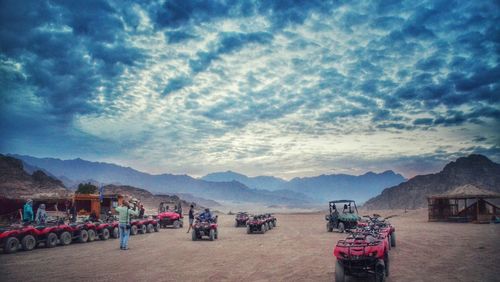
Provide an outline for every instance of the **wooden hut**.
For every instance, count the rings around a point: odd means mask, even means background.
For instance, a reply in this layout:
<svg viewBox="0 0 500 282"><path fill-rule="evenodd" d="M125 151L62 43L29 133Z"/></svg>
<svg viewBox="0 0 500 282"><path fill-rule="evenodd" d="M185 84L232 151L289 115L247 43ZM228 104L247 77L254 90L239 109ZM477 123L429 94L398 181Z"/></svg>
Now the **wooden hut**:
<svg viewBox="0 0 500 282"><path fill-rule="evenodd" d="M500 215L500 208L486 199L500 199L500 194L479 188L473 185L468 184L466 185L457 187L451 191L441 194L428 197L428 203L429 221L471 222L480 223L488 223L496 216Z"/></svg>
<svg viewBox="0 0 500 282"><path fill-rule="evenodd" d="M78 193L74 195L74 204L76 208L78 216L87 216L91 214L91 213L95 213L98 217L100 214L100 202L99 195L95 194L78 194Z"/></svg>

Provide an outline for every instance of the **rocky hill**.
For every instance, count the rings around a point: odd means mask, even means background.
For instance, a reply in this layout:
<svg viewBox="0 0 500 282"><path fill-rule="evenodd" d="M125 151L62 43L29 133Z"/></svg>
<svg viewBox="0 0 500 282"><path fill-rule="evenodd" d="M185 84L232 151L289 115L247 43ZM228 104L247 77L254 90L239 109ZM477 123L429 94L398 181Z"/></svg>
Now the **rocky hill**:
<svg viewBox="0 0 500 282"><path fill-rule="evenodd" d="M431 195L444 193L462 185L471 184L484 189L493 191L500 192L500 164L495 163L483 155L477 155L473 154L466 157L459 158L455 161L447 164L440 173L417 176L401 184L386 189L379 195L371 199L365 203L364 207L370 209L413 209L427 206L427 202L426 197Z"/></svg>
<svg viewBox="0 0 500 282"><path fill-rule="evenodd" d="M71 191L64 186L62 182L48 175L44 172L40 170L34 171L31 175L24 170L22 161L19 160L12 157L5 156L0 154L0 196L5 198L12 199L43 198L64 197L68 197L71 195Z"/></svg>

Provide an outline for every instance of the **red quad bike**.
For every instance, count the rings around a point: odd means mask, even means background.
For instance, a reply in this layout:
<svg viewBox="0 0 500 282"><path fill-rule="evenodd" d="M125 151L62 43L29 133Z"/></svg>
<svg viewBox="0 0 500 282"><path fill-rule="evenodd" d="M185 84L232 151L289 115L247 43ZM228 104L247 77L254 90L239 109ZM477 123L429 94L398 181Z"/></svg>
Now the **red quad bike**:
<svg viewBox="0 0 500 282"><path fill-rule="evenodd" d="M136 219L131 221L131 233L132 235L136 235L138 233L144 234L147 233L159 232L159 224L157 219L145 217L146 218L140 219Z"/></svg>
<svg viewBox="0 0 500 282"><path fill-rule="evenodd" d="M12 226L0 227L0 248L2 248L3 252L8 254L17 252L20 243L18 237L19 239L20 235L21 225L14 225Z"/></svg>
<svg viewBox="0 0 500 282"><path fill-rule="evenodd" d="M192 240L195 241L200 240L205 236L209 237L209 240L212 241L215 239L218 239L218 230L217 217L211 220L205 221L201 221L199 217L197 217L195 222L193 226L192 236Z"/></svg>
<svg viewBox="0 0 500 282"><path fill-rule="evenodd" d="M239 212L236 214L235 221L235 227L245 227L247 224L248 219L249 221L249 217L247 213L245 212Z"/></svg>
<svg viewBox="0 0 500 282"><path fill-rule="evenodd" d="M60 245L67 245L74 241L81 243L84 243L94 241L96 237L96 225L90 222L83 222L78 223L72 223L60 227L64 229L63 230L60 236Z"/></svg>
<svg viewBox="0 0 500 282"><path fill-rule="evenodd" d="M108 229L112 238L119 238L119 222L117 221L110 221L112 222L108 222Z"/></svg>
<svg viewBox="0 0 500 282"><path fill-rule="evenodd" d="M159 232L160 226L158 220L154 217L150 217L152 218L147 218L146 232L148 233Z"/></svg>
<svg viewBox="0 0 500 282"><path fill-rule="evenodd" d="M100 221L96 221L92 223L95 225L95 235L98 236L100 240L108 240L111 236L110 227L112 224L105 222Z"/></svg>
<svg viewBox="0 0 500 282"><path fill-rule="evenodd" d="M259 232L263 234L268 230L268 225L265 218L261 215L256 215L258 216L255 216L247 222L247 234L250 234L255 232Z"/></svg>
<svg viewBox="0 0 500 282"><path fill-rule="evenodd" d="M143 234L147 233L147 226L149 222L148 219L132 219L130 223L131 226L130 235L137 235L138 233Z"/></svg>
<svg viewBox="0 0 500 282"><path fill-rule="evenodd" d="M354 231L344 240L338 241L333 253L337 260L335 271L335 282L346 281L346 276L351 276L364 278L373 277L378 282L384 281L389 274L389 258L387 241L372 231L360 232Z"/></svg>
<svg viewBox="0 0 500 282"><path fill-rule="evenodd" d="M379 214L374 214L372 218L372 216L362 216L368 220L358 223L358 227L364 226L365 228L369 228L373 230L377 230L377 232L385 236L390 244L389 249L392 247L396 247L396 238L395 227L388 222L386 217L385 219L381 218Z"/></svg>
<svg viewBox="0 0 500 282"><path fill-rule="evenodd" d="M58 245L59 241L59 237L64 231L64 225L56 224L48 224L46 225L38 226L28 225L24 226L18 230L19 232L17 237L20 241L22 249L26 251L32 251L38 244L42 243L48 248L52 248Z"/></svg>
<svg viewBox="0 0 500 282"><path fill-rule="evenodd" d="M265 216L267 224L268 224L268 229L274 229L272 228L276 227L276 221L277 221L275 217L270 214L266 214Z"/></svg>

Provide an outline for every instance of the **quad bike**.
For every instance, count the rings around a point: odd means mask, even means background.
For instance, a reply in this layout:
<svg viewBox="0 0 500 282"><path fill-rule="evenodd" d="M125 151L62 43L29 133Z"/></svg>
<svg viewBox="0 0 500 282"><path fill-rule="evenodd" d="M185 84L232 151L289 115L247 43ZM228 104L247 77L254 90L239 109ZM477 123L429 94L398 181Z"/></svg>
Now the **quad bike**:
<svg viewBox="0 0 500 282"><path fill-rule="evenodd" d="M130 231L130 235L137 235L138 233L142 234L146 234L147 232L148 219L134 219L130 221L131 228Z"/></svg>
<svg viewBox="0 0 500 282"><path fill-rule="evenodd" d="M19 240L21 227L20 225L12 225L14 226L0 227L0 248L2 248L4 253L14 253L18 250L20 242Z"/></svg>
<svg viewBox="0 0 500 282"><path fill-rule="evenodd" d="M373 277L377 282L384 281L389 274L389 263L388 244L386 240L377 235L379 234L368 232L353 232L344 240L340 240L336 245L333 253L337 260L335 271L335 281L346 281L346 276L351 276L363 278Z"/></svg>
<svg viewBox="0 0 500 282"><path fill-rule="evenodd" d="M247 224L248 219L249 221L249 215L245 212L239 212L236 214L235 221L235 227L245 227Z"/></svg>
<svg viewBox="0 0 500 282"><path fill-rule="evenodd" d="M64 229L66 225L59 222L49 222L45 225L36 226L30 225L25 225L15 229L18 231L17 236L18 240L20 239L21 248L26 251L30 251L32 250L41 243L44 244L45 247L50 248L57 246L60 241L59 237L64 233ZM10 251L13 251L14 245L16 243L12 243Z"/></svg>
<svg viewBox="0 0 500 282"><path fill-rule="evenodd" d="M327 222L326 226L327 232L332 232L336 228L341 234L347 230L354 229L357 225L358 221L361 219L358 215L357 207L354 200L338 200L336 201L329 201L329 214L325 216ZM343 203L343 209L337 208L337 203L341 207Z"/></svg>
<svg viewBox="0 0 500 282"><path fill-rule="evenodd" d="M214 219L206 220L202 221L198 216L194 224L193 223L192 240L195 241L200 240L204 237L208 237L210 241L212 241L216 239L218 239L218 230L217 217L213 218Z"/></svg>
<svg viewBox="0 0 500 282"><path fill-rule="evenodd" d="M92 242L96 237L96 225L90 222L80 222L78 223L71 223L67 225L59 226L63 229L60 236L60 245L67 245L74 241L81 243Z"/></svg>
<svg viewBox="0 0 500 282"><path fill-rule="evenodd" d="M383 218L376 214L372 216L366 215L362 217L366 219L358 223L358 227L368 227L372 229L376 229L379 233L385 236L388 240L390 244L389 248L396 247L396 238L395 227L389 223L388 218Z"/></svg>
<svg viewBox="0 0 500 282"><path fill-rule="evenodd" d="M259 232L263 234L268 230L268 224L265 218L261 215L256 215L258 216L255 216L247 222L247 234L250 234L255 232Z"/></svg>
<svg viewBox="0 0 500 282"><path fill-rule="evenodd" d="M270 214L266 214L265 217L268 224L269 229L274 229L272 228L276 227L276 221L277 221L275 217Z"/></svg>
<svg viewBox="0 0 500 282"><path fill-rule="evenodd" d="M148 233L159 232L160 226L158 219L154 217L146 217L140 221L142 224L141 229L144 229L145 227L145 233Z"/></svg>
<svg viewBox="0 0 500 282"><path fill-rule="evenodd" d="M96 236L98 236L100 240L107 240L111 237L110 226L113 224L109 223L100 221L96 221L92 223L95 225L95 230Z"/></svg>

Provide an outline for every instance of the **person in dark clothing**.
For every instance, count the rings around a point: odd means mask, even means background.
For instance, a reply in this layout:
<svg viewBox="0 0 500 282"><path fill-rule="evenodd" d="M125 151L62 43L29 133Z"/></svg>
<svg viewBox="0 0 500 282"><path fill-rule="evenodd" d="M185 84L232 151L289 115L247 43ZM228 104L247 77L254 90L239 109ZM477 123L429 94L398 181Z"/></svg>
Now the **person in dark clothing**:
<svg viewBox="0 0 500 282"><path fill-rule="evenodd" d="M144 218L145 209L143 205L142 204L140 205L139 218Z"/></svg>
<svg viewBox="0 0 500 282"><path fill-rule="evenodd" d="M194 205L192 204L190 205L189 216L189 227L187 233L189 233L192 227L194 220Z"/></svg>
<svg viewBox="0 0 500 282"><path fill-rule="evenodd" d="M96 222L98 220L97 216L95 212L92 212L89 217L89 220L92 222Z"/></svg>
<svg viewBox="0 0 500 282"><path fill-rule="evenodd" d="M75 205L74 202L70 209L71 218L70 221L71 222L73 223L77 221L77 210Z"/></svg>

